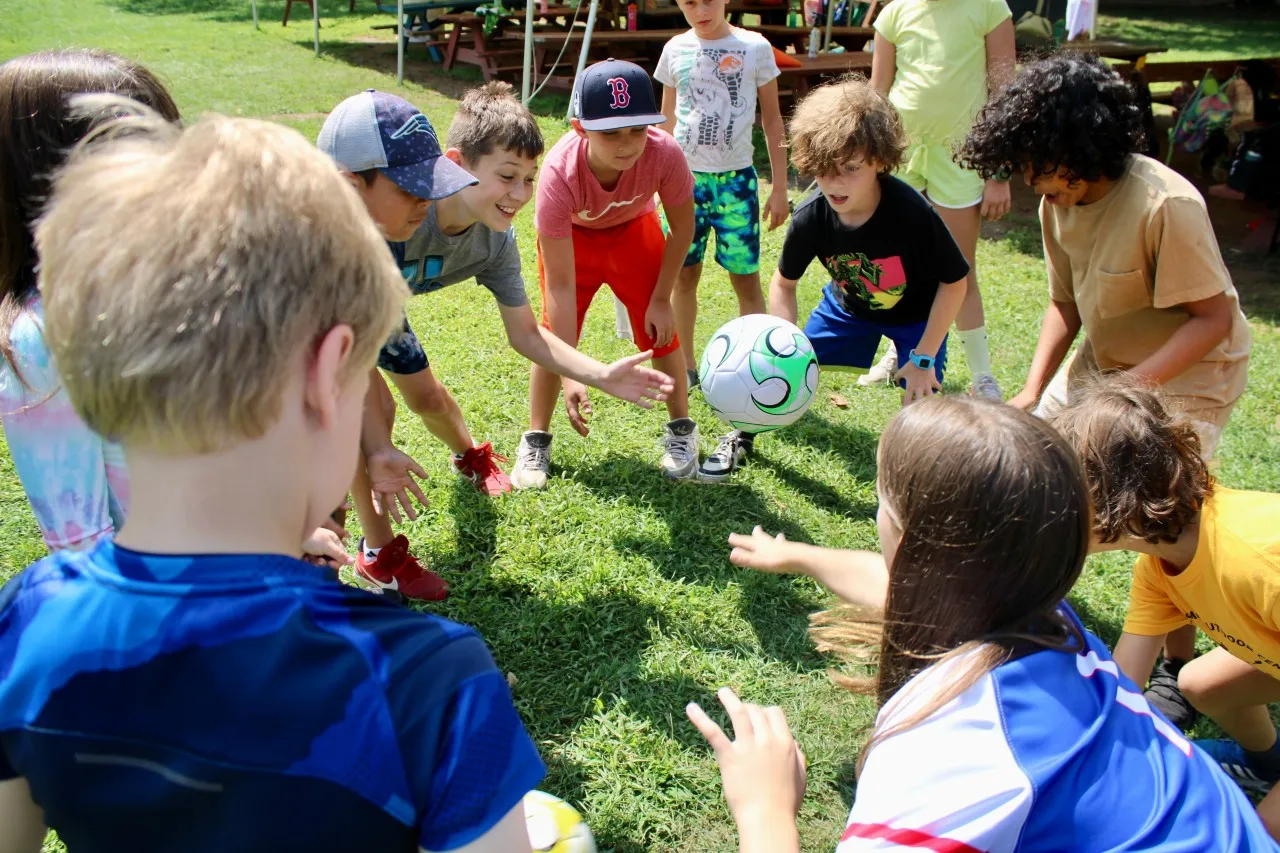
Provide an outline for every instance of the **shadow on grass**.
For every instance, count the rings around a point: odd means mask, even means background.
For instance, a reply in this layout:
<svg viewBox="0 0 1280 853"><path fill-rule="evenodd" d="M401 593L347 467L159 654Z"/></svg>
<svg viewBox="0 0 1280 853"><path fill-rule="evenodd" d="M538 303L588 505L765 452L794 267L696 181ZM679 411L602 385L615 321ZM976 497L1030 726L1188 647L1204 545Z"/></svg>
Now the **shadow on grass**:
<svg viewBox="0 0 1280 853"><path fill-rule="evenodd" d="M1274 7L1250 8L1216 7L1210 16L1199 8L1177 9L1162 5L1147 7L1109 7L1101 22L1099 36L1160 45L1171 50L1224 53L1240 56L1264 56L1277 54L1276 44L1280 44L1280 15ZM1151 62L1160 62L1161 56L1151 56Z"/></svg>
<svg viewBox="0 0 1280 853"><path fill-rule="evenodd" d="M834 421L812 412L793 425L757 439L758 446L767 452L767 442L775 441L794 446L806 446L820 451L832 453L842 459L850 475L860 482L873 482L876 476L876 454L880 435L862 427L851 426ZM833 490L795 472L788 472L778 465L780 477L816 499L816 494L826 491L828 499L834 494ZM859 518L874 517L875 504L850 505L836 494L837 504L825 508Z"/></svg>
<svg viewBox="0 0 1280 853"><path fill-rule="evenodd" d="M1093 633L1106 644L1109 649L1113 649L1122 632L1123 622L1115 619L1103 617L1084 596L1068 595L1068 602L1080 618L1086 629Z"/></svg>

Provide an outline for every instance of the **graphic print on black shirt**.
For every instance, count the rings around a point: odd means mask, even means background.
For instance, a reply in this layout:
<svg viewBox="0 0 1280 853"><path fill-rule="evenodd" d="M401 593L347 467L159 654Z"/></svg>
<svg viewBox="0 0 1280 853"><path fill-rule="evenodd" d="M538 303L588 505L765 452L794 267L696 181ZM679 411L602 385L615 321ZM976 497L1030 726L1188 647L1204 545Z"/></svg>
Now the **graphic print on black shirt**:
<svg viewBox="0 0 1280 853"><path fill-rule="evenodd" d="M902 181L888 176L880 178L881 199L870 219L857 229L845 226L819 190L796 207L777 268L784 278L797 281L815 258L819 260L842 296L845 309L860 319L894 326L927 321L939 285L964 279L970 268L944 223L924 197Z"/></svg>

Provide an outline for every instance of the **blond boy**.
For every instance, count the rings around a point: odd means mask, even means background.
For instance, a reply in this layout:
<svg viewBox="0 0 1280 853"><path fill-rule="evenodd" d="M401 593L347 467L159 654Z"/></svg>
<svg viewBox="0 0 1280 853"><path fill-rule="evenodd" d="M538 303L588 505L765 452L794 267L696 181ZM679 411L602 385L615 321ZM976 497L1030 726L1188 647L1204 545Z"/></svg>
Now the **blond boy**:
<svg viewBox="0 0 1280 853"><path fill-rule="evenodd" d="M293 131L265 122L209 117L186 131L138 118L131 134L74 156L37 231L49 342L71 401L91 428L122 443L132 479L133 507L115 541L38 561L0 592L0 848L39 851L46 820L72 850L349 851L380 849L530 851L520 801L545 772L482 640L470 629L398 606L340 583L331 569L302 562L298 542L340 502L354 475L368 371L400 312L407 291L359 200L324 157Z"/></svg>

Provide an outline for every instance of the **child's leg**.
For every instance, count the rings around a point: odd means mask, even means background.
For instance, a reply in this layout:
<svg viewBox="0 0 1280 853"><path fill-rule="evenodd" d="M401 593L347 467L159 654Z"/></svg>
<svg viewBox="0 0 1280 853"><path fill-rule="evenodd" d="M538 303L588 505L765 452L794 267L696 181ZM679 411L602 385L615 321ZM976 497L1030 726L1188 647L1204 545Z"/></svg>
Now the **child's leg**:
<svg viewBox="0 0 1280 853"><path fill-rule="evenodd" d="M897 365L899 369L907 363L911 352L917 345L927 326L927 321L899 326L890 326L882 327L883 334L893 342L897 353ZM948 338L944 337L943 341L939 348L934 360L934 371L938 382L942 383L945 375L948 353Z"/></svg>
<svg viewBox="0 0 1280 853"><path fill-rule="evenodd" d="M823 297L808 317L804 331L814 348L821 370L845 370L863 374L871 366L882 337L880 328L853 317L842 306L833 286L829 284L823 291Z"/></svg>
<svg viewBox="0 0 1280 853"><path fill-rule="evenodd" d="M760 214L758 177L754 167L718 174L717 193L711 220L716 236L716 261L728 273L738 301L740 315L765 312L765 301L760 279Z"/></svg>
<svg viewBox="0 0 1280 853"><path fill-rule="evenodd" d="M420 416L427 429L444 443L456 454L460 455L475 446L459 406L447 388L441 383L429 367L412 374L390 374L392 382L396 385L409 408Z"/></svg>
<svg viewBox="0 0 1280 853"><path fill-rule="evenodd" d="M673 290L672 303L678 337L684 342L684 363L677 372L697 370L695 334L697 310L697 290L702 270L702 263L711 230L711 213L715 200L716 174L695 172L694 195L695 229L694 236Z"/></svg>
<svg viewBox="0 0 1280 853"><path fill-rule="evenodd" d="M608 251L608 246L600 246L602 233L584 228L573 228L575 274L576 325L572 340L565 340L577 347L586 313L595 294L604 280ZM530 431L549 432L551 420L561 391L561 377L533 362L530 375ZM542 327L550 329L550 321L546 311L545 273L539 244L537 251L539 280L543 306L540 320Z"/></svg>
<svg viewBox="0 0 1280 853"><path fill-rule="evenodd" d="M365 549L379 549L390 543L395 535L388 515L379 515L376 511L372 498L372 485L366 469L366 461L363 453L360 453L355 476L352 487L352 503L363 532L364 545ZM378 390L378 402L384 412L384 419L389 428L393 428L396 411L396 403L380 373L377 380Z"/></svg>
<svg viewBox="0 0 1280 853"><path fill-rule="evenodd" d="M1196 708L1211 718L1248 753L1267 753L1277 749L1277 732L1266 705L1280 701L1280 681L1259 670L1222 648L1217 648L1185 665L1179 675L1179 687ZM1280 753L1273 758L1275 768L1280 771Z"/></svg>

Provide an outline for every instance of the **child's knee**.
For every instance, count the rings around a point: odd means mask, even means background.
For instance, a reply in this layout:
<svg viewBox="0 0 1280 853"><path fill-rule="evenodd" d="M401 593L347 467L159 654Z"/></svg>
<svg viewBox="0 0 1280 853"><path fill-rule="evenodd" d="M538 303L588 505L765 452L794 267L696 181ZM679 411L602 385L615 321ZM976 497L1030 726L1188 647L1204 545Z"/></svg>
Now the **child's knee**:
<svg viewBox="0 0 1280 853"><path fill-rule="evenodd" d="M1199 658L1184 665L1178 675L1178 689L1189 702L1198 710L1210 716L1216 708L1219 692L1216 688L1218 682L1213 678L1205 658Z"/></svg>
<svg viewBox="0 0 1280 853"><path fill-rule="evenodd" d="M403 384L400 389L408 408L419 416L440 414L450 410L453 399L447 388L431 373L425 371L423 375L415 376L413 382Z"/></svg>
<svg viewBox="0 0 1280 853"><path fill-rule="evenodd" d="M685 292L696 292L700 279L702 268L702 264L700 263L682 267L676 281L676 288Z"/></svg>

